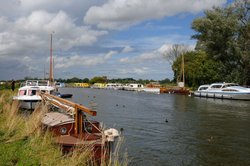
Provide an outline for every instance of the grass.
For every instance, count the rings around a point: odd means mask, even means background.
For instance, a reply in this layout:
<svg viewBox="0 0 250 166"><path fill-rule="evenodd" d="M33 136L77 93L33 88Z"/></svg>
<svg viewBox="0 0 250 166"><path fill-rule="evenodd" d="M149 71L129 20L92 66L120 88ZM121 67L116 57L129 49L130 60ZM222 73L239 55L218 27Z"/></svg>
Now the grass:
<svg viewBox="0 0 250 166"><path fill-rule="evenodd" d="M51 133L47 131L43 131L41 127L41 119L47 110L46 106L41 104L32 114L28 116L19 112L19 103L15 101L12 102L12 96L16 93L9 90L1 90L0 93L0 166L5 165L23 165L27 166L32 165L67 165L73 166L84 165L96 165L91 159L91 151L93 147L90 146L86 147L82 147L78 148L71 153L66 155L63 155L59 146L54 143L54 139ZM118 153L119 149L118 148L114 154L114 159L107 163L102 163L101 166L106 166L112 165L119 166L128 165L128 161L126 155L119 157ZM119 146L121 145L120 140L118 143Z"/></svg>

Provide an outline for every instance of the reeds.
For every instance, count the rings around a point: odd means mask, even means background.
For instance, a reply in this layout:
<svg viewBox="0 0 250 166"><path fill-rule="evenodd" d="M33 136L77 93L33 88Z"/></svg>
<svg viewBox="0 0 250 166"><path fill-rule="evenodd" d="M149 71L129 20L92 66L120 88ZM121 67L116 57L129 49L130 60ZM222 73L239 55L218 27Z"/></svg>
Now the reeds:
<svg viewBox="0 0 250 166"><path fill-rule="evenodd" d="M93 160L93 148L94 144L86 146L80 146L76 148L72 153L67 154L63 154L59 145L55 144L55 139L49 131L43 131L41 127L41 120L47 110L47 106L41 103L32 114L28 115L19 112L19 103L16 101L12 101L13 92L7 90L0 92L0 165L56 165L54 166L65 165L75 166L82 165L97 165ZM107 163L101 163L102 166L121 165L128 165L127 158L126 156L119 157L118 152L115 152L114 159ZM122 141L118 141L119 147Z"/></svg>

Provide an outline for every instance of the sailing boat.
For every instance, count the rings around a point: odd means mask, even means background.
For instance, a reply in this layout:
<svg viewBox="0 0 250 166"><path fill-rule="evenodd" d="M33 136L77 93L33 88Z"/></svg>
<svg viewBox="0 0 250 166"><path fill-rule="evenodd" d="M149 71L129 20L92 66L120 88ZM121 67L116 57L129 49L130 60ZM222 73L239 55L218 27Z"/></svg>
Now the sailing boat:
<svg viewBox="0 0 250 166"><path fill-rule="evenodd" d="M52 60L52 33L51 35L50 54L50 71L49 80L26 80L23 86L19 88L17 95L13 97L13 100L18 100L20 103L20 108L23 109L34 110L36 107L42 100L41 96L38 94L42 92L42 93L53 94L55 90L55 88L53 84L53 72L52 65L53 67Z"/></svg>

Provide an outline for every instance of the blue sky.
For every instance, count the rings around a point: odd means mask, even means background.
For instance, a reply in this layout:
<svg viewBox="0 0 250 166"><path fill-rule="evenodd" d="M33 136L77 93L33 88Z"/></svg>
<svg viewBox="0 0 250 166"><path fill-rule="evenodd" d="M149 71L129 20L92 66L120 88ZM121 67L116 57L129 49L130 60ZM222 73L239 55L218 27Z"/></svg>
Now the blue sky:
<svg viewBox="0 0 250 166"><path fill-rule="evenodd" d="M48 73L49 65L49 38L51 32L55 32L53 35L53 51L55 71L55 78L69 78L76 77L81 78L99 76L108 76L108 78L123 78L132 77L136 79L152 79L159 80L167 78L172 79L173 75L170 65L167 60L163 58L163 53L169 50L173 44L184 44L192 48L195 46L196 41L190 38L195 33L191 28L192 20L203 15L204 11L210 9L214 6L224 6L232 3L232 1L222 0L159 0L152 1L146 0L56 0L38 0L34 1L30 0L10 0L8 1L0 0L0 80L21 79L27 76L44 78L44 68Z"/></svg>

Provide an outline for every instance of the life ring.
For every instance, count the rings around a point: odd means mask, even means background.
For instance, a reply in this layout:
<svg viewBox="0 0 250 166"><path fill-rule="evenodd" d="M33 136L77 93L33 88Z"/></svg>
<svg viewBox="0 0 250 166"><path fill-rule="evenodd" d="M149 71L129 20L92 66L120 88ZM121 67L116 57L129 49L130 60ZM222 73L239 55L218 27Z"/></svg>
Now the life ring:
<svg viewBox="0 0 250 166"><path fill-rule="evenodd" d="M114 142L115 138L119 136L119 134L118 130L114 129L115 128L111 128L109 129L108 129L104 131L104 135L105 135L108 142Z"/></svg>

